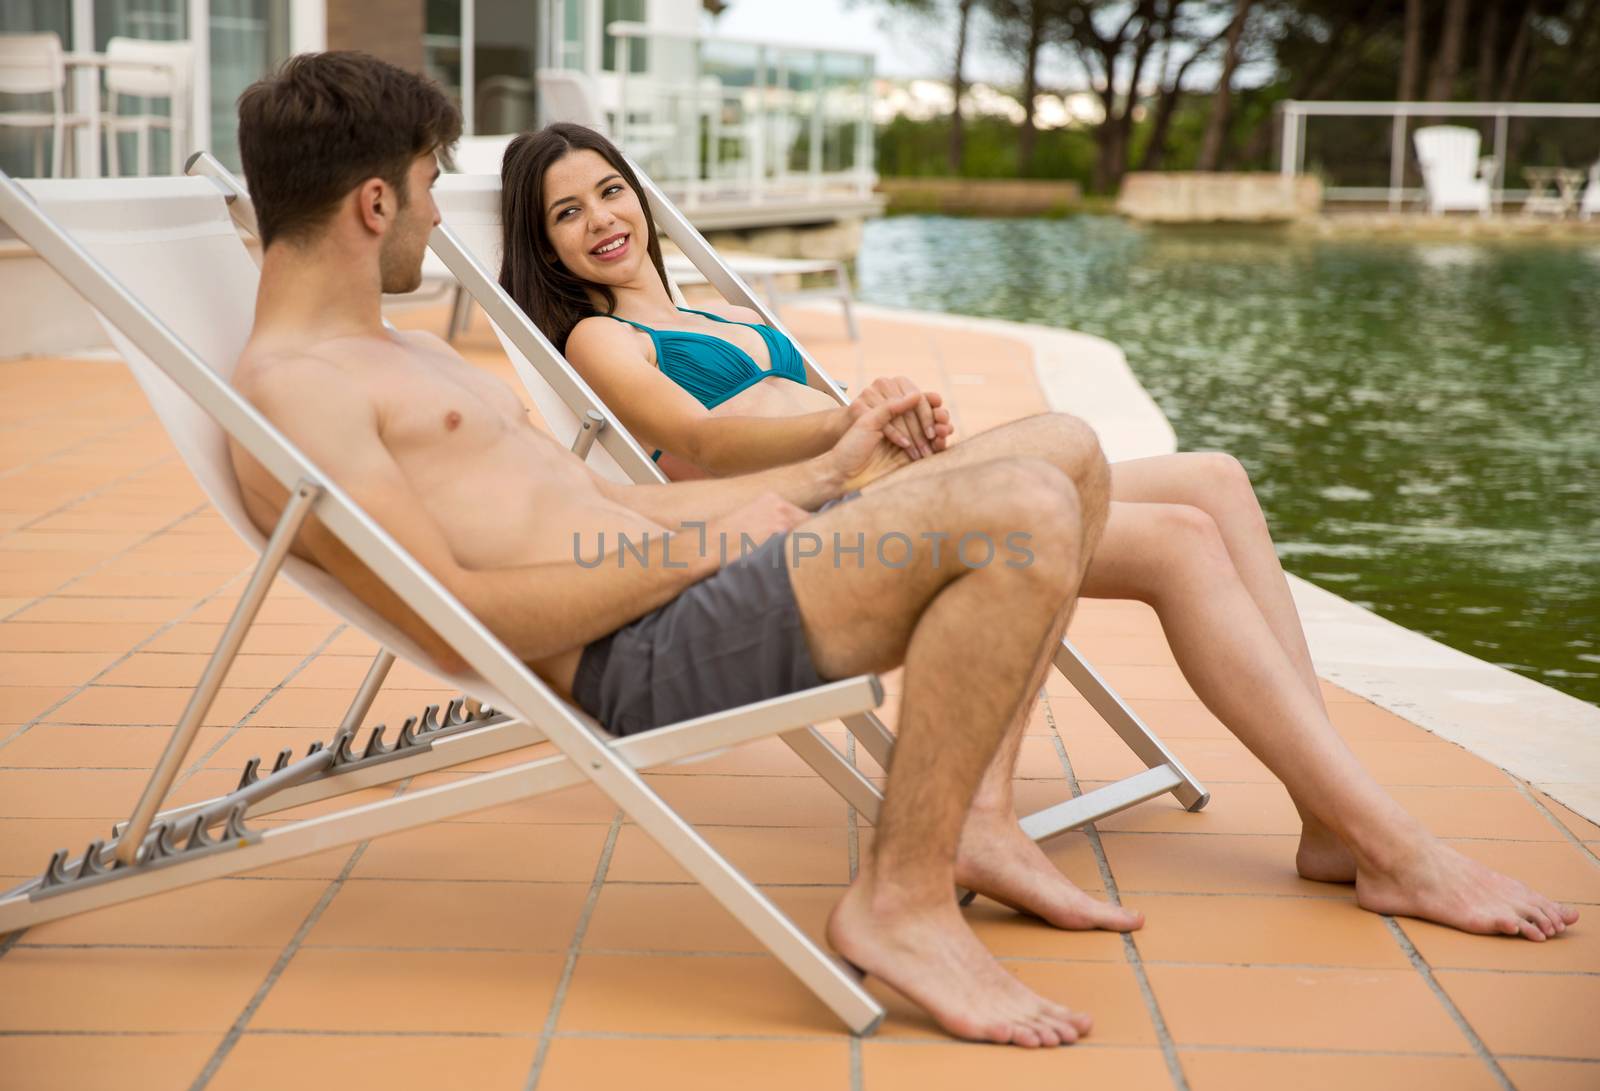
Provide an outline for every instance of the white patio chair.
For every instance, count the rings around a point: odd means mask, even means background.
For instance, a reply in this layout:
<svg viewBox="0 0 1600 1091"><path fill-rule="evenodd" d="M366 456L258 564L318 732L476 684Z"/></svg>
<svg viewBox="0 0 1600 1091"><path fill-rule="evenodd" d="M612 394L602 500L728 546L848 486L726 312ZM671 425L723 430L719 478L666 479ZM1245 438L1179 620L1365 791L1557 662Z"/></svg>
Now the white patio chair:
<svg viewBox="0 0 1600 1091"><path fill-rule="evenodd" d="M136 172L140 176L149 175L153 134L158 128L168 131L170 142L171 173L178 174L188 152L186 134L193 73L193 46L188 42L151 41L121 37L108 41L105 75L106 106L102 121L106 136L108 175L120 176L120 137L130 133L135 139ZM121 98L142 99L140 113L123 114L117 111ZM149 110L150 100L166 100L170 112L163 115Z"/></svg>
<svg viewBox="0 0 1600 1091"><path fill-rule="evenodd" d="M650 788L638 771L777 733L868 818L875 817L881 794L808 724L867 711L882 700L877 679L863 676L627 738L610 738L588 717L562 701L443 587L232 388L227 379L249 332L258 271L230 217L224 189L207 177L17 183L0 171L0 218L94 306L175 445L223 518L261 558L130 819L80 854L55 853L40 878L0 896L0 933L438 821L587 781L596 785L787 966L854 1032L871 1033L884 1013L853 971L817 946ZM247 764L236 792L162 813L159 808L272 581L280 570L318 601L384 646L330 740L296 761L286 750L269 773ZM452 682L499 712L454 700L441 721L436 707L407 722L391 748L376 728L357 746L357 731L397 654L439 673L410 641L325 573L287 552L299 527L311 513L469 664ZM259 830L246 824L253 817L526 746L545 738L559 753L474 777ZM226 446L232 436L288 490L289 501L270 537L259 533L244 512ZM650 464L617 427L608 442Z"/></svg>
<svg viewBox="0 0 1600 1091"><path fill-rule="evenodd" d="M594 394L572 366L502 290L494 273L500 264L499 178L479 175L449 175L440 179L435 191L444 222L432 233L431 246L487 315L526 390L552 434L574 444L598 441L590 466L619 482L655 482L665 480L659 469ZM1147 766L1145 771L1042 810L1022 820L1023 827L1036 841L1048 838L1169 792L1187 809L1198 812L1209 801L1210 793L1065 638L1054 658L1054 665ZM768 324L787 333L781 322L646 176L639 175L658 227L729 302L756 310ZM867 712L843 718L845 725L881 766L887 769L894 736L874 713ZM796 339L811 385L845 402L842 391ZM244 208L245 195L235 180L236 208ZM220 172L213 160L205 168Z"/></svg>
<svg viewBox="0 0 1600 1091"><path fill-rule="evenodd" d="M0 95L50 96L49 111L20 108L0 111L0 127L32 130L35 137L35 175L43 175L42 141L47 132L51 138L50 177L61 177L64 173L68 131L87 124L87 117L67 111L65 105L66 70L59 36L53 33L0 35Z"/></svg>
<svg viewBox="0 0 1600 1091"><path fill-rule="evenodd" d="M1587 182L1579 206L1579 215L1581 220L1586 221L1590 220L1596 212L1600 212L1600 160L1597 160L1588 170Z"/></svg>
<svg viewBox="0 0 1600 1091"><path fill-rule="evenodd" d="M539 111L543 124L566 122L583 125L609 136L610 127L600 103L599 91L592 78L582 72L563 69L540 69L537 74L539 97Z"/></svg>
<svg viewBox="0 0 1600 1091"><path fill-rule="evenodd" d="M1478 157L1481 139L1477 131L1468 127L1440 125L1420 128L1414 134L1415 149L1422 173L1430 211L1436 215L1451 211L1475 211L1486 216L1491 210L1492 188L1498 164L1494 157Z"/></svg>

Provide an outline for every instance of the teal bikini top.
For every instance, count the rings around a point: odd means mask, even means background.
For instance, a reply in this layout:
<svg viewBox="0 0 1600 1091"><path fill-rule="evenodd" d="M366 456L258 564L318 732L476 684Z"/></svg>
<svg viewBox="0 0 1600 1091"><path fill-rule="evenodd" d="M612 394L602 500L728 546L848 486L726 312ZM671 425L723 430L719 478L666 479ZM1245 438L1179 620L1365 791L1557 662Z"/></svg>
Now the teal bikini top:
<svg viewBox="0 0 1600 1091"><path fill-rule="evenodd" d="M700 315L721 323L744 325L757 331L765 343L771 363L770 370L762 369L746 351L730 341L713 335L687 331L658 330L616 315L605 316L626 323L648 334L654 345L658 369L696 398L707 409L714 408L766 378L776 376L806 385L807 377L804 363L794 344L783 334L770 326L735 322L707 312L678 307L682 312Z"/></svg>

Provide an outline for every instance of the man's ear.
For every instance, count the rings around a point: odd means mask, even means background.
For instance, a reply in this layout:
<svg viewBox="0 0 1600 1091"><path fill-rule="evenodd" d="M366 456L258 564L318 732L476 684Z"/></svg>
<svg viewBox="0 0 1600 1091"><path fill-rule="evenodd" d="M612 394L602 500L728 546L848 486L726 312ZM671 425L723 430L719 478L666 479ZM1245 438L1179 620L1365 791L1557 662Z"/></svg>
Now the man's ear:
<svg viewBox="0 0 1600 1091"><path fill-rule="evenodd" d="M396 199L392 189L382 178L372 177L359 184L355 192L357 214L364 227L373 234L380 235L385 233L395 212Z"/></svg>

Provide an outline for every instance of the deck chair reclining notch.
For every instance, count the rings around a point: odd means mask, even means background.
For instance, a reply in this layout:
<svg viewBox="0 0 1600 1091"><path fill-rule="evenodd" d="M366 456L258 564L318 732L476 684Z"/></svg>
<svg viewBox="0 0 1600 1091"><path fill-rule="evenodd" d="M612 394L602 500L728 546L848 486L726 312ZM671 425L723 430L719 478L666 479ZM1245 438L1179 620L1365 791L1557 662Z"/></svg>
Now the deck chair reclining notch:
<svg viewBox="0 0 1600 1091"><path fill-rule="evenodd" d="M609 739L590 718L561 701L443 587L228 385L227 376L248 332L257 273L233 227L222 188L206 178L18 183L0 171L0 217L96 309L185 460L225 519L263 557L206 673L223 672L278 570L393 652L437 671L412 643L323 572L287 552L294 530L312 513L464 659L470 670L450 680L502 713L428 729L455 733L379 765L357 765L354 771L387 781L548 739L558 752L486 774L255 832L244 821L263 808L222 797L184 826L150 810L146 798L160 804L187 749L182 733L202 716L210 696L199 686L169 745L177 760L162 762L120 838L94 843L79 859L53 858L45 876L0 896L0 933L499 805L588 780L596 785L756 936L856 1033L871 1033L884 1013L854 973L801 932L643 781L638 770L776 733L825 764L812 723L866 711L882 701L878 681L867 675L624 739ZM226 450L231 435L295 497L266 543L245 515ZM389 665L381 655L355 698L369 703ZM245 794L291 771L304 760L242 785ZM876 789L856 774L870 792L848 788L869 807ZM361 787L333 776L331 795ZM212 819L224 827L222 839L210 835Z"/></svg>

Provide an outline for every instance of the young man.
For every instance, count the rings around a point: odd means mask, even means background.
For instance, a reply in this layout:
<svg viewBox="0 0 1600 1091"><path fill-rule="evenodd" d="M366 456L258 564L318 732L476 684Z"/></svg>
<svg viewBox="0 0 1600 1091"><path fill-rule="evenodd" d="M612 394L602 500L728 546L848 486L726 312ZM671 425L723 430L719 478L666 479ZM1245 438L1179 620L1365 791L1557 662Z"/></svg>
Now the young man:
<svg viewBox="0 0 1600 1091"><path fill-rule="evenodd" d="M1089 1020L1033 993L998 965L965 924L951 893L959 882L1046 911L1061 901L1109 911L1072 888L1018 829L1008 796L1016 746L1105 514L1106 465L1088 428L1065 417L1038 422L1070 456L1068 470L1018 457L978 459L808 515L904 461L881 432L915 397L884 402L817 459L750 477L659 486L613 486L531 425L517 395L430 335L390 332L380 321L381 293L415 289L428 236L439 219L429 190L459 125L454 110L433 85L364 55L327 54L298 57L240 98L240 145L265 248L255 324L233 380L247 397L545 680L619 734L642 730L840 678L905 665L907 694L874 851L829 921L828 937L841 954L917 1001L954 1035L1028 1046L1059 1045L1088 1032ZM296 546L448 663L452 653L319 525L309 526ZM236 447L234 462L252 519L270 527L285 500L277 484ZM999 551L991 563L969 566L954 558L953 544L969 533L985 536ZM1010 820L975 826L965 821L980 785L988 809L1004 808ZM821 555L779 565L798 527ZM648 557L619 552L618 538L647 539ZM742 539L766 543L741 560Z"/></svg>
<svg viewBox="0 0 1600 1091"><path fill-rule="evenodd" d="M829 921L828 937L841 954L911 997L957 1036L1035 1046L1074 1041L1090 1022L1029 991L999 966L965 925L950 894L957 882L1067 928L1137 929L1142 917L1077 891L1018 830L1009 790L1023 725L1106 522L1108 471L1090 430L1072 417L1040 416L974 437L910 468L882 430L919 404L915 393L881 401L820 457L751 476L656 486L612 486L532 426L515 394L428 335L391 333L380 322L381 293L415 289L428 234L439 219L428 189L460 123L434 85L360 54L302 55L240 98L240 143L265 248L255 325L234 377L241 391L542 677L616 732L643 730L836 678L905 665L906 697L875 847ZM1541 940L1561 932L1577 914L1443 846L1374 784L1323 717L1289 704L1274 725L1243 714L1234 730L1284 782L1308 819L1298 865L1307 876L1354 883L1364 908ZM451 652L320 526L310 525L296 546L449 664ZM234 461L252 518L269 528L285 502L281 488L237 448ZM1267 692L1293 692L1275 676L1295 669L1288 659L1238 677L1230 700L1247 704ZM950 546L974 533L1007 551L983 567L967 567ZM1269 625L1241 598L1227 625ZM602 543L650 539L642 561ZM892 472L864 497L806 515ZM774 565L803 536L812 558ZM767 544L739 560L743 537Z"/></svg>

